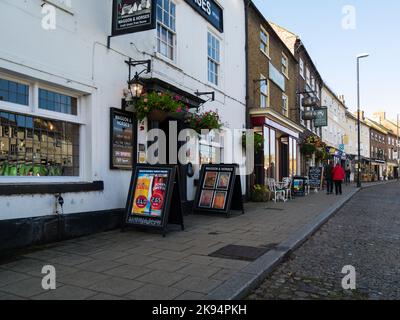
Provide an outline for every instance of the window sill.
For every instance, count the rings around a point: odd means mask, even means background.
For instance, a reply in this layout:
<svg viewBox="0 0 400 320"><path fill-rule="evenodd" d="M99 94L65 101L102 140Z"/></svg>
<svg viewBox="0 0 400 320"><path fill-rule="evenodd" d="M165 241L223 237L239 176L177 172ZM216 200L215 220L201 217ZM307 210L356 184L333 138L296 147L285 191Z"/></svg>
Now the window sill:
<svg viewBox="0 0 400 320"><path fill-rule="evenodd" d="M0 196L23 195L43 194L72 193L89 192L104 191L104 181L96 181L91 183L32 183L14 184L10 183L4 184L0 184Z"/></svg>

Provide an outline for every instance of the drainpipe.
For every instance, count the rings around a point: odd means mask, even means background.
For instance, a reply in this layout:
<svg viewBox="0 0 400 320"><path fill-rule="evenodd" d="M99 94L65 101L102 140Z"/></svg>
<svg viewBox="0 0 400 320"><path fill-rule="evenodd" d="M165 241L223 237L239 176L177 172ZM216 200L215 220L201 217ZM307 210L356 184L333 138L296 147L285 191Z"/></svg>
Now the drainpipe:
<svg viewBox="0 0 400 320"><path fill-rule="evenodd" d="M250 129L251 128L251 124L249 110L249 96L250 92L249 83L250 83L249 76L249 50L248 39L249 41L248 32L248 25L249 17L248 19L249 11L249 7L251 4L251 0L244 0L245 18L245 61L246 83L246 99L245 97L246 103L246 129ZM250 199L251 179L251 175L247 175L246 178L246 199Z"/></svg>

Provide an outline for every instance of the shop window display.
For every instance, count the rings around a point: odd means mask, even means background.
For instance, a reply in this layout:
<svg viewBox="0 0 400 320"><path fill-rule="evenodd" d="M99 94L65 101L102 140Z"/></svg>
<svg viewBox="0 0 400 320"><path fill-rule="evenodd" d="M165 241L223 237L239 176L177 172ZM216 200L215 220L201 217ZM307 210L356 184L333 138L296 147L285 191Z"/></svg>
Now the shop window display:
<svg viewBox="0 0 400 320"><path fill-rule="evenodd" d="M0 176L79 176L79 125L62 121L54 120L8 112L0 111Z"/></svg>

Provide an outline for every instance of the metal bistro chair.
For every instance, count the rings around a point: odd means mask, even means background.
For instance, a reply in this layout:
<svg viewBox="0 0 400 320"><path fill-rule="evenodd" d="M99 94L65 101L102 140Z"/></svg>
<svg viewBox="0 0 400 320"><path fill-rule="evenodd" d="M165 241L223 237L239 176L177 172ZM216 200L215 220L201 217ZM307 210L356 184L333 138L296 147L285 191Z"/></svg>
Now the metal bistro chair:
<svg viewBox="0 0 400 320"><path fill-rule="evenodd" d="M269 179L267 180L268 186L273 196L273 200L275 203L279 200L281 199L285 200L285 191L281 189L279 189L275 180L276 179Z"/></svg>
<svg viewBox="0 0 400 320"><path fill-rule="evenodd" d="M286 199L290 199L291 200L293 199L292 194L292 179L288 177L284 178L283 179L285 194Z"/></svg>

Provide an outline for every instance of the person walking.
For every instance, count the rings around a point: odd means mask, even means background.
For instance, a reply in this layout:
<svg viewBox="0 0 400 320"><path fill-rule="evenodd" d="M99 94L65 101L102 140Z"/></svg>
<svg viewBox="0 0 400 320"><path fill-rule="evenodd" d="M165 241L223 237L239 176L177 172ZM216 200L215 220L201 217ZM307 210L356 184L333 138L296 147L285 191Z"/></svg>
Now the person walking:
<svg viewBox="0 0 400 320"><path fill-rule="evenodd" d="M338 163L333 170L332 173L333 180L335 184L335 187L336 195L342 195L342 184L345 178L345 172L342 166Z"/></svg>
<svg viewBox="0 0 400 320"><path fill-rule="evenodd" d="M327 165L325 167L324 171L324 175L327 185L327 195L333 194L333 178L332 173L334 168L331 160L329 160Z"/></svg>

